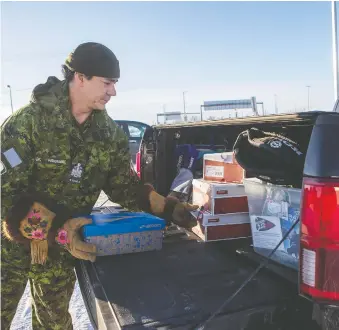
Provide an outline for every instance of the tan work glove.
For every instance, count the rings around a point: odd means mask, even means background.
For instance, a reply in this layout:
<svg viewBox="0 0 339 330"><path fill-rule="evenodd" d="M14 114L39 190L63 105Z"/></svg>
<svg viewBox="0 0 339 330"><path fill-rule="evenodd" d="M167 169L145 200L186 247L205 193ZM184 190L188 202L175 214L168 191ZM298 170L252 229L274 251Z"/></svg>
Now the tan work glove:
<svg viewBox="0 0 339 330"><path fill-rule="evenodd" d="M197 222L197 220L192 216L193 215L189 212L197 210L199 206L197 205L193 205L186 202L180 202L182 203L178 203L174 209L172 214L173 222L174 223L179 226L185 228L190 229L195 226L196 226Z"/></svg>
<svg viewBox="0 0 339 330"><path fill-rule="evenodd" d="M185 202L181 203L177 198L173 197L164 197L154 191L151 191L149 197L149 199L151 212L157 216L164 218L168 222L172 222L177 225L184 228L191 228L196 225L196 221L190 212L196 210L200 206L190 204Z"/></svg>
<svg viewBox="0 0 339 330"><path fill-rule="evenodd" d="M79 232L83 226L92 223L92 219L78 217L80 218L73 218L66 221L63 227L59 230L57 235L56 240L59 244L63 246L76 258L93 262L96 260L96 255L97 249L94 244L84 242L81 237Z"/></svg>

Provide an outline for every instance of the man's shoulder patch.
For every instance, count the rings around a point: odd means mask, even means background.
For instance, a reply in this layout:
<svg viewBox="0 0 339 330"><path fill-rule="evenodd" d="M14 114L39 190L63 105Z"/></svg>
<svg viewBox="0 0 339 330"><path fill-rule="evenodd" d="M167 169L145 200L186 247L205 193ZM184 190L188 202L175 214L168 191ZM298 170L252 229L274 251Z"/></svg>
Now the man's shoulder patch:
<svg viewBox="0 0 339 330"><path fill-rule="evenodd" d="M3 154L6 159L11 167L13 168L21 164L22 162L21 158L20 157L14 148L11 148L3 152Z"/></svg>

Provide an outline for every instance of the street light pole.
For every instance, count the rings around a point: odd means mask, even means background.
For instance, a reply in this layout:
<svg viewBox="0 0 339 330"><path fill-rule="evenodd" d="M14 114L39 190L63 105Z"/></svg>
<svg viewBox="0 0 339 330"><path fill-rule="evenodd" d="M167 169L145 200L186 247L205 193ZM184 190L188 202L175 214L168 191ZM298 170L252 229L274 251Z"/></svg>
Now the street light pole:
<svg viewBox="0 0 339 330"><path fill-rule="evenodd" d="M275 105L275 114L278 114L277 97L276 93L275 95L274 93Z"/></svg>
<svg viewBox="0 0 339 330"><path fill-rule="evenodd" d="M12 95L11 86L9 85L6 86L9 88L10 96L11 107L12 113L13 115L13 108Z"/></svg>
<svg viewBox="0 0 339 330"><path fill-rule="evenodd" d="M308 112L310 109L310 87L312 86L307 85L309 86L305 86L308 88Z"/></svg>
<svg viewBox="0 0 339 330"><path fill-rule="evenodd" d="M337 26L336 5L336 1L332 1L331 7L332 17L332 48L333 66L334 86L334 94L335 102L337 101L339 93L338 78L338 54L337 33Z"/></svg>
<svg viewBox="0 0 339 330"><path fill-rule="evenodd" d="M187 93L187 91L184 91L183 94L183 99L184 113L184 120L186 123L187 119L186 110L186 106L185 93Z"/></svg>

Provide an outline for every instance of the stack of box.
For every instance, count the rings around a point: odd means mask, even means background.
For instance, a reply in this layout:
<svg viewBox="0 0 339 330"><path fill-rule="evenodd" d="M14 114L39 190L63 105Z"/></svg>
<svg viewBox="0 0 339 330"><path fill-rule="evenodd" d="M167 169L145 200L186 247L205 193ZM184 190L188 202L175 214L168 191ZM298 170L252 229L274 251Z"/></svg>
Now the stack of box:
<svg viewBox="0 0 339 330"><path fill-rule="evenodd" d="M204 241L225 240L243 238L251 236L251 231L249 214L247 197L243 183L244 176L244 171L236 161L232 152L227 152L204 155L203 173L203 179L197 179L193 180L193 196L192 203L202 208L200 211L192 212L193 215L198 221L197 225L191 230Z"/></svg>

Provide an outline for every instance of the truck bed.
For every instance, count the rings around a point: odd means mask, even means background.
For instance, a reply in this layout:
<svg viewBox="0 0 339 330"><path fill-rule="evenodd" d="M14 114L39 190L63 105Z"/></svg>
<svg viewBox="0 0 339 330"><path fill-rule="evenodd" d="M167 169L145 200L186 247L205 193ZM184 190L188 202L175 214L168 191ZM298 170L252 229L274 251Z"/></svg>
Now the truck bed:
<svg viewBox="0 0 339 330"><path fill-rule="evenodd" d="M219 307L243 282L254 271L255 266L236 253L235 245L241 241L208 243L199 242L195 235L180 231L176 233L170 233L165 237L162 250L158 251L115 256L99 257L95 263L80 261L76 266L77 275L83 296L94 327L100 329L193 329ZM299 329L307 324L309 330L318 328L310 328L311 309L300 310L301 303L294 285L265 270L258 274L232 302L227 308L212 321L206 329L228 329L232 330L247 329L273 329Z"/></svg>

